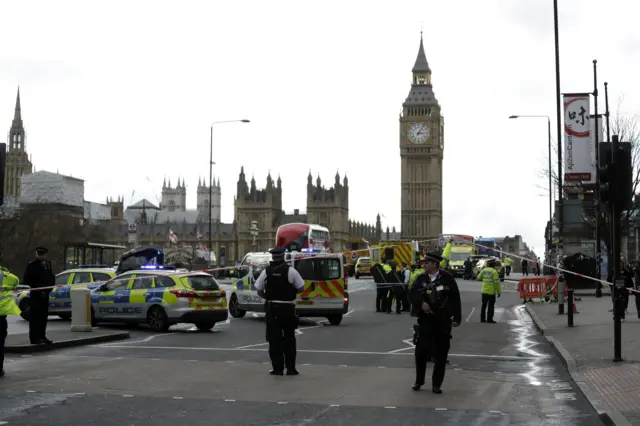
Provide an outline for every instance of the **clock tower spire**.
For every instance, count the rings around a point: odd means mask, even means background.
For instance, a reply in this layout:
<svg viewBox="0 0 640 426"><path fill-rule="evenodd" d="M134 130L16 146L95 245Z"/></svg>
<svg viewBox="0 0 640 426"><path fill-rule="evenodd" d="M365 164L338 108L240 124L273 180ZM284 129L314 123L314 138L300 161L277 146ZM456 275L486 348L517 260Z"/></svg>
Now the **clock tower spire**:
<svg viewBox="0 0 640 426"><path fill-rule="evenodd" d="M399 140L401 164L401 239L421 240L434 237L442 233L442 168L444 145L444 121L439 104L433 91L432 80L432 72L426 57L422 32L418 52L412 71L412 82L410 91L403 105L403 109L400 119L400 136Z"/></svg>

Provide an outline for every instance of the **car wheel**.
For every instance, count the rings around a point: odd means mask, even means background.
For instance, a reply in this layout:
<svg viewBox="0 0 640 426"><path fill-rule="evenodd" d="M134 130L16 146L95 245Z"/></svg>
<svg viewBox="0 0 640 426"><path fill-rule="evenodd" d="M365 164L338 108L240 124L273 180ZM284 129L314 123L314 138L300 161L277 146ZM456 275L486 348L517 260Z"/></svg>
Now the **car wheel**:
<svg viewBox="0 0 640 426"><path fill-rule="evenodd" d="M239 307L239 303L236 295L235 294L231 296L231 297L228 308L229 312L233 318L243 318L246 314L247 311L242 309Z"/></svg>
<svg viewBox="0 0 640 426"><path fill-rule="evenodd" d="M336 326L340 325L341 322L343 318L343 315L332 315L327 317L328 320L331 325Z"/></svg>
<svg viewBox="0 0 640 426"><path fill-rule="evenodd" d="M96 327L97 326L97 322L95 316L95 312L92 306L91 308L91 325L92 327Z"/></svg>
<svg viewBox="0 0 640 426"><path fill-rule="evenodd" d="M19 309L21 310L21 314L20 315L23 320L28 321L30 320L30 316L31 304L30 299L26 298L21 301L19 305Z"/></svg>
<svg viewBox="0 0 640 426"><path fill-rule="evenodd" d="M208 331L214 328L216 322L214 321L202 321L195 323L195 326L201 331Z"/></svg>
<svg viewBox="0 0 640 426"><path fill-rule="evenodd" d="M165 311L162 307L158 306L154 306L149 309L147 316L147 322L150 328L154 331L161 332L165 332L169 330L170 326L169 320L167 315Z"/></svg>
<svg viewBox="0 0 640 426"><path fill-rule="evenodd" d="M58 314L59 318L61 318L63 320L67 321L71 319L71 314L69 313L64 313L62 314Z"/></svg>

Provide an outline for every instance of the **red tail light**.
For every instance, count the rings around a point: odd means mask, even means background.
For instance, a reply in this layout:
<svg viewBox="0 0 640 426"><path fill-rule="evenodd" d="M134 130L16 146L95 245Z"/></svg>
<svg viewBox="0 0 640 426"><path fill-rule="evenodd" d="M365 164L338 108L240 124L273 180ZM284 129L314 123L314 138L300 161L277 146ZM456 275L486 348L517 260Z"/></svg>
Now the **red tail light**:
<svg viewBox="0 0 640 426"><path fill-rule="evenodd" d="M185 290L170 290L169 292L174 295L178 298L194 298L198 295L196 293L191 291Z"/></svg>

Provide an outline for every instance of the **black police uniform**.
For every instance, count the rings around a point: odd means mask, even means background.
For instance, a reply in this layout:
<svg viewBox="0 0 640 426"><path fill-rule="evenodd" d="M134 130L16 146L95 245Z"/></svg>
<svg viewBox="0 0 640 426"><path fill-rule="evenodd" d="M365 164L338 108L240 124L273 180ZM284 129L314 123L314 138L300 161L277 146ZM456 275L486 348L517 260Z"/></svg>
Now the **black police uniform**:
<svg viewBox="0 0 640 426"><path fill-rule="evenodd" d="M296 345L295 330L297 326L297 319L295 307L295 300L299 291L294 284L289 281L290 266L284 260L284 249L275 249L271 251L274 259L265 270L258 279L264 279L264 289L259 293L265 298L266 328L266 337L269 344L269 354L273 369L269 374L282 375L286 366L288 375L295 375L299 372L295 369L296 351ZM304 283L300 277L299 281L303 287ZM300 276L294 268L293 273ZM260 287L257 282L255 287Z"/></svg>
<svg viewBox="0 0 640 426"><path fill-rule="evenodd" d="M417 323L418 327L415 351L416 379L413 389L418 390L424 385L427 361L433 357L434 363L432 378L432 389L434 393L442 393L441 388L444 378L451 337L452 322L461 323L461 303L459 290L456 282L451 274L443 270L439 270L435 280L431 281L429 274L422 274L416 280L410 290L411 314L418 317ZM422 309L422 302L428 302L431 312L425 313ZM442 260L438 254L426 255L429 257Z"/></svg>
<svg viewBox="0 0 640 426"><path fill-rule="evenodd" d="M36 259L28 263L23 278L23 283L31 287L29 296L30 302L29 336L31 344L52 343L46 336L46 331L49 312L49 299L51 287L55 286L55 276L52 270L52 266L50 261ZM45 254L49 251L43 247L36 247L36 254ZM38 289L47 287L47 289L39 290Z"/></svg>

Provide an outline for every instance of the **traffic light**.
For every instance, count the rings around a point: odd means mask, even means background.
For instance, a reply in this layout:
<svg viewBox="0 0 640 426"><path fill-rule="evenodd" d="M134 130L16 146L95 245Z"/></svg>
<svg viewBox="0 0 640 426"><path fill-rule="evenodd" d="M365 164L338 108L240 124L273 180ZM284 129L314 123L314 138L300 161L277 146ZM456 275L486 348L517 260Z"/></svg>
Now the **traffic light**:
<svg viewBox="0 0 640 426"><path fill-rule="evenodd" d="M604 204L609 204L614 200L613 191L616 186L615 181L616 174L612 163L611 148L611 143L600 143L600 154L599 158L600 162L599 173L599 201Z"/></svg>

